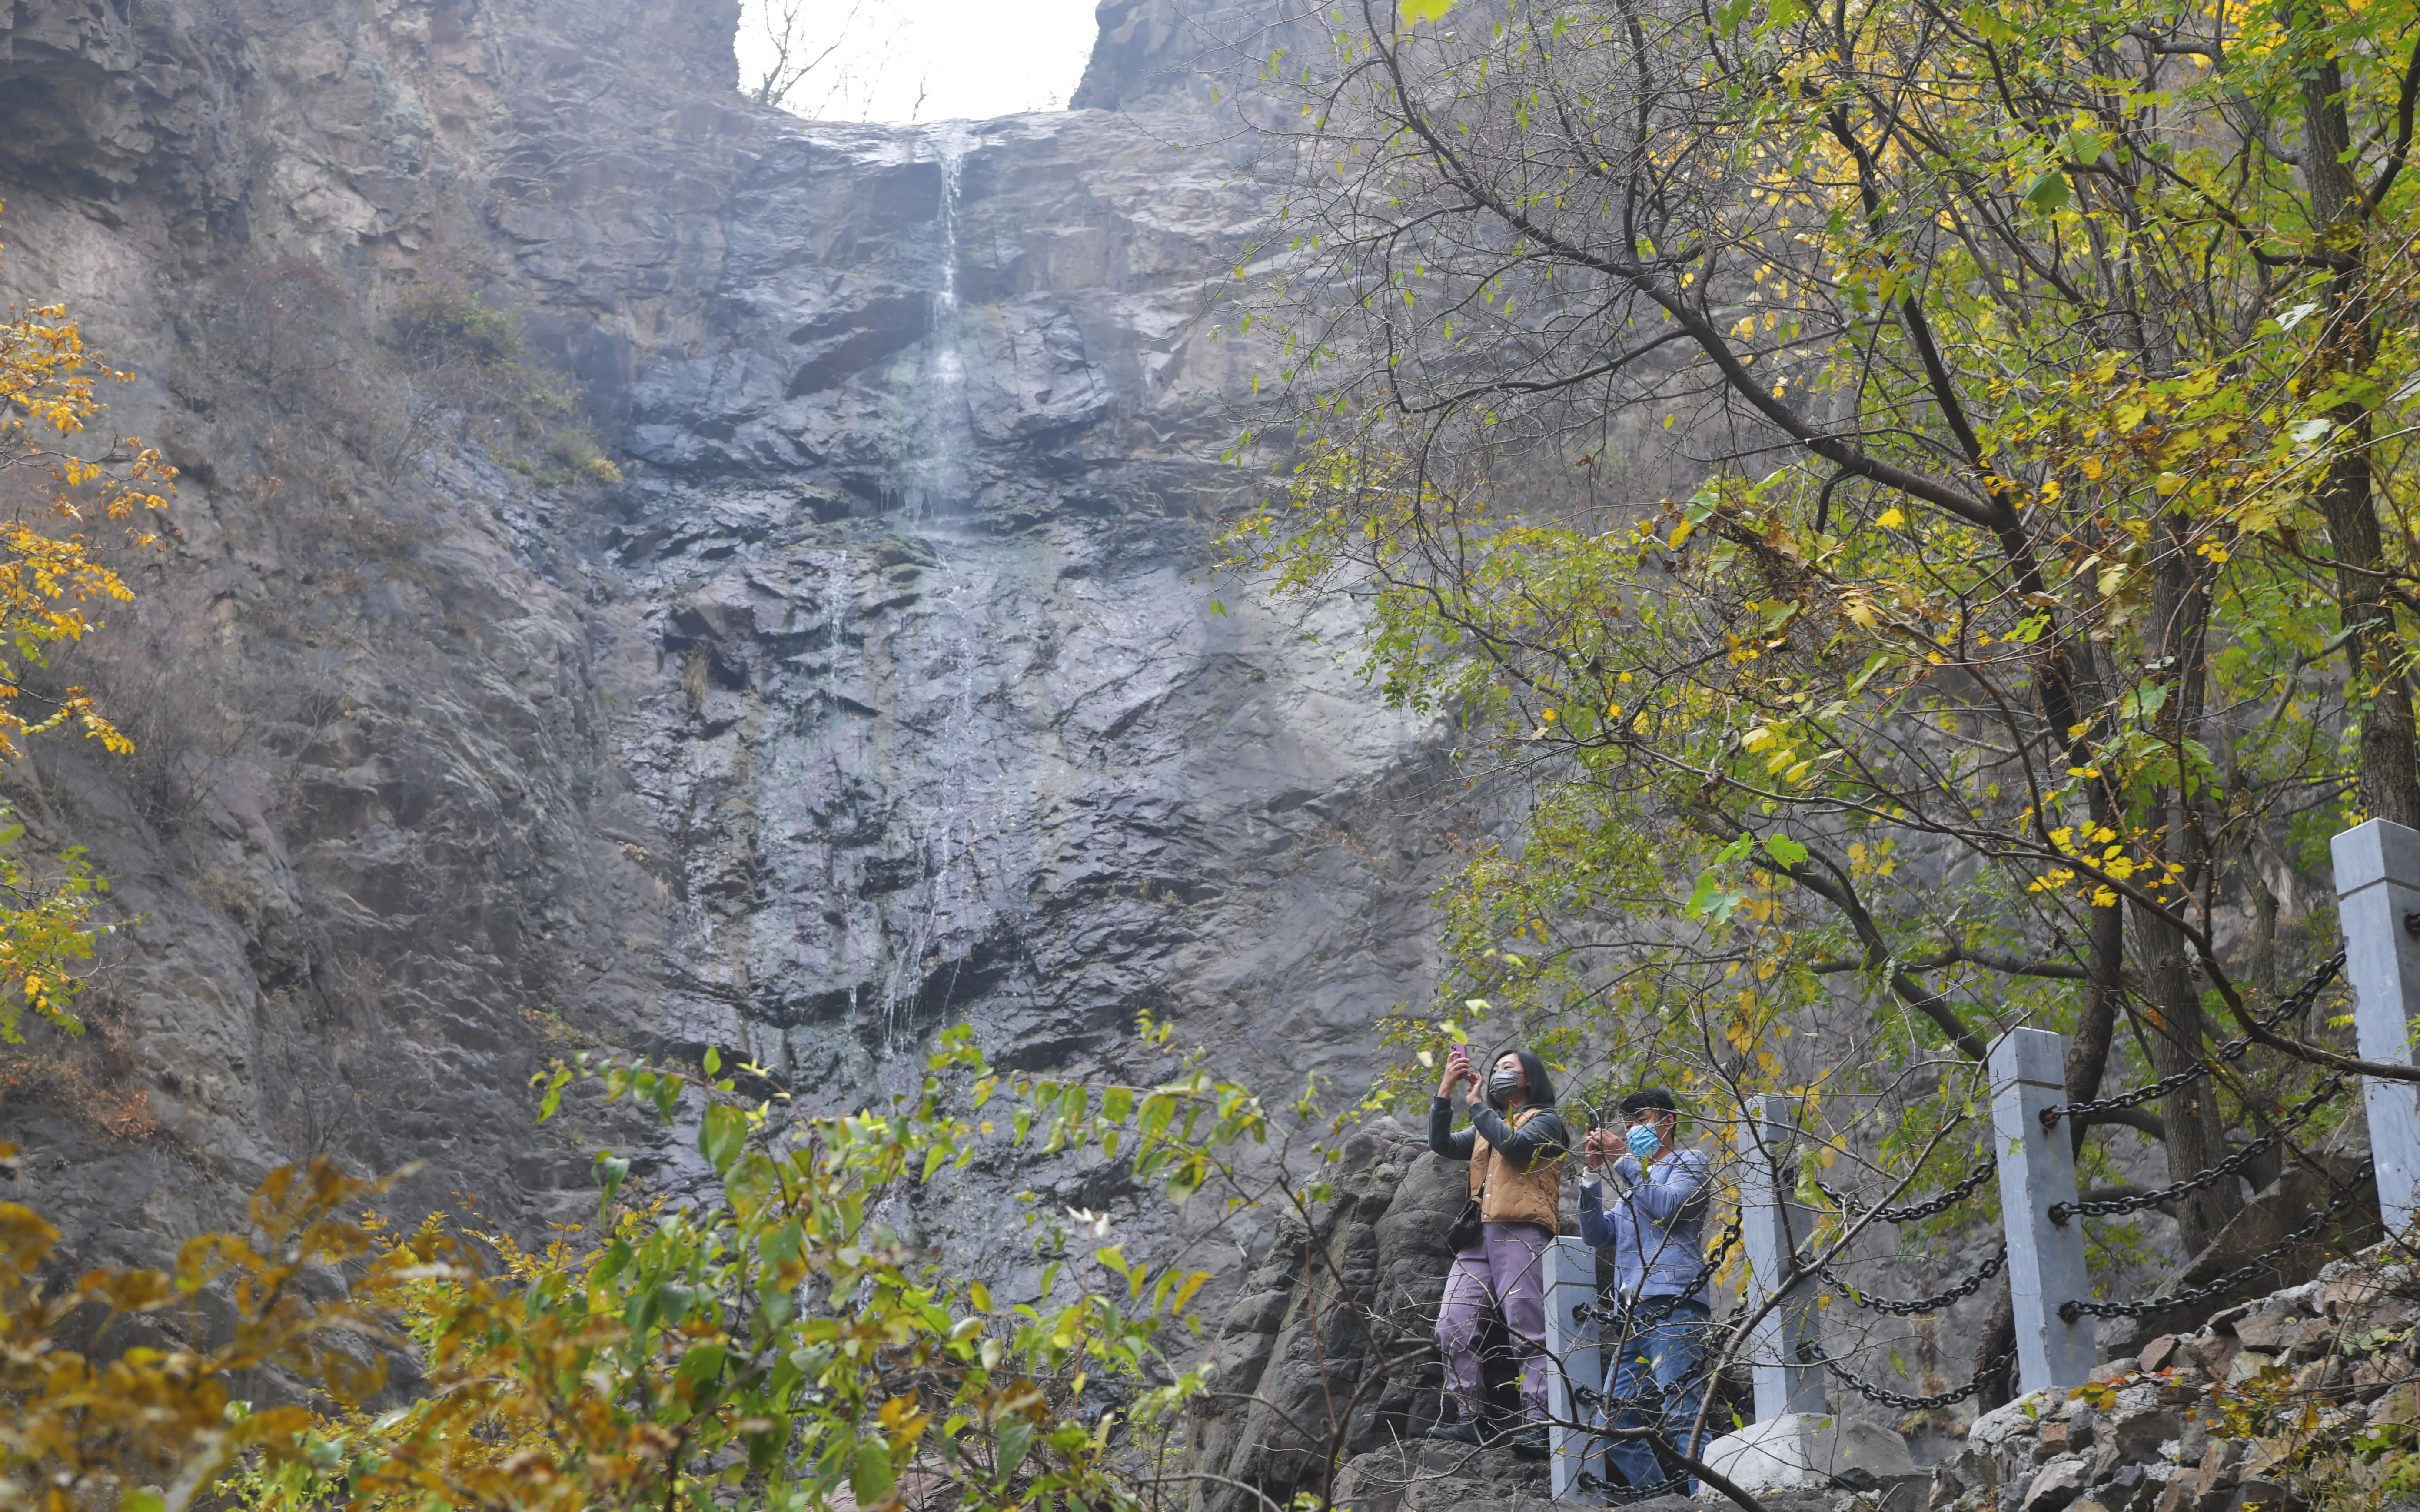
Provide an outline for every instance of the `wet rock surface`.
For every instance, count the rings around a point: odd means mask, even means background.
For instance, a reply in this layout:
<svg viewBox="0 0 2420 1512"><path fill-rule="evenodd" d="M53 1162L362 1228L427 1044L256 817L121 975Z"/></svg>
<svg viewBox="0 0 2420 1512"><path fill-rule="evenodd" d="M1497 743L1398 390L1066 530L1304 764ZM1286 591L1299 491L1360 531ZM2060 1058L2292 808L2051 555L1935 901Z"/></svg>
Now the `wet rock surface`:
<svg viewBox="0 0 2420 1512"><path fill-rule="evenodd" d="M1218 172L1110 117L1080 115L927 132L802 129L769 144L743 184L721 285L728 327L712 356L662 363L634 391L634 448L654 463L577 563L617 651L625 767L677 854L668 1035L739 1047L807 1097L852 1096L882 1060L959 1017L1016 1065L1047 1066L1112 1047L1147 1011L1236 1054L1226 1067L1269 1084L1359 1064L1356 1030L1415 990L1435 791L1446 776L1419 725L1376 711L1334 654L1202 580L1207 518L1248 479L1221 462L1220 406L1249 386L1240 360L1190 329L1238 207ZM833 262L809 261L794 227L847 228ZM532 543L601 523L558 512L536 521Z"/></svg>
<svg viewBox="0 0 2420 1512"><path fill-rule="evenodd" d="M157 440L184 470L169 548L134 563L141 602L62 675L118 702L144 751L125 766L54 747L0 779L41 845L90 844L123 910L85 1038L0 1050L0 1134L27 1151L10 1195L60 1220L73 1263L163 1256L275 1163L322 1152L377 1170L422 1163L398 1210L468 1203L525 1230L583 1215L591 1149L611 1142L659 1182L693 1175L686 1142L575 1099L562 1125L534 1125L528 1076L569 1051L739 1052L814 1112L861 1102L908 1071L936 1027L963 1021L1012 1065L1158 1068L1128 1049L1144 1011L1270 1089L1365 1075L1371 1018L1428 990L1428 892L1460 826L1442 731L1387 711L1353 673L1343 621L1283 622L1204 577L1216 520L1263 486L1223 461L1251 354L1211 340L1212 306L1252 214L1230 166L1168 121L1090 113L922 130L807 126L737 100L728 7L529 0L477 8L268 0L113 9L37 0L0 21L0 289L65 300L136 385L113 394L112 426ZM549 473L395 375L385 320L405 289L459 285L514 316L628 476L610 485ZM262 288L326 312L346 381L269 370L291 332L237 297ZM996 1243L1019 1173L995 1169L908 1227L940 1245ZM1045 1180L1050 1199L1121 1200L1116 1183L1079 1172Z"/></svg>

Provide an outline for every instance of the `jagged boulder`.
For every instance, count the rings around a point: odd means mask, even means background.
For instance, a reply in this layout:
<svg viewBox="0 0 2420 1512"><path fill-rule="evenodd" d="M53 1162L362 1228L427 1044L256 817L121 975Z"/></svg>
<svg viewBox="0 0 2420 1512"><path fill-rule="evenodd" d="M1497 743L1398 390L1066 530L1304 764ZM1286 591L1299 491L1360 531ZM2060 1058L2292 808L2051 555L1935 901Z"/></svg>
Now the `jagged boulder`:
<svg viewBox="0 0 2420 1512"><path fill-rule="evenodd" d="M1931 1512L2233 1512L2300 1505L2304 1497L2297 1474L2315 1454L2344 1447L2362 1432L2420 1416L2412 1324L2420 1312L2420 1275L2374 1253L2323 1266L2314 1280L2228 1308L2189 1333L2163 1335L2098 1368L2086 1387L2031 1394L1977 1417L1961 1450L1933 1470Z"/></svg>
<svg viewBox="0 0 2420 1512"><path fill-rule="evenodd" d="M1553 1506L1545 1466L1503 1454L1441 1443L1417 1441L1371 1451L1350 1461L1336 1477L1334 1503L1354 1512L1549 1512Z"/></svg>
<svg viewBox="0 0 2420 1512"><path fill-rule="evenodd" d="M1307 1231L1298 1222L1283 1225L1221 1326L1214 1356L1214 1395L1198 1410L1190 1431L1193 1463L1226 1482L1199 1482L1194 1504L1205 1512L1244 1512L1263 1504L1249 1487L1281 1504L1298 1491L1321 1489L1333 1463L1390 1445L1414 1432L1413 1399L1438 1373L1433 1333L1437 1301L1451 1259L1443 1239L1465 1196L1463 1167L1432 1155L1391 1119L1381 1119L1348 1139L1334 1180L1335 1196Z"/></svg>

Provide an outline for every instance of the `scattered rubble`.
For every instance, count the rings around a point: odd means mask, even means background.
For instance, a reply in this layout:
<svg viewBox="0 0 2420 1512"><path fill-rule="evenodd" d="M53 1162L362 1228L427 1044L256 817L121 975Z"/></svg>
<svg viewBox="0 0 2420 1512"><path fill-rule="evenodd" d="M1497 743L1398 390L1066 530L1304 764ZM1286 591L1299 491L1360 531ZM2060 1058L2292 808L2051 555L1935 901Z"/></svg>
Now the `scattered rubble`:
<svg viewBox="0 0 2420 1512"><path fill-rule="evenodd" d="M2420 1313L2413 1267L2371 1258L2332 1263L2315 1280L2222 1312L2195 1334L2153 1337L2136 1354L2110 1361L2081 1389L2031 1394L1979 1416L1970 1427L1965 1447L1932 1472L1929 1512L2251 1512L2308 1504L2305 1471L2316 1452L2392 1447L2375 1429L2412 1423L2419 1414L2412 1325Z"/></svg>

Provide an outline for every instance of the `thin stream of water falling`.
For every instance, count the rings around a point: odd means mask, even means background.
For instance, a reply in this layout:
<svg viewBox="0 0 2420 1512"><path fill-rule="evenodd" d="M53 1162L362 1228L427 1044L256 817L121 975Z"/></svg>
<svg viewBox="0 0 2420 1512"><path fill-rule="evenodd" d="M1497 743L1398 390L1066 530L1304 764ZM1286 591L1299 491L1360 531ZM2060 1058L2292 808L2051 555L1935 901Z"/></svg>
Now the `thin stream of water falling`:
<svg viewBox="0 0 2420 1512"><path fill-rule="evenodd" d="M928 379L905 397L912 419L906 431L915 454L905 459L907 522L912 529L936 517L962 510L968 502L966 465L972 440L967 407L967 382L959 294L959 269L963 169L977 139L963 122L943 122L930 129L925 137L940 171L941 191L935 285L931 293Z"/></svg>
<svg viewBox="0 0 2420 1512"><path fill-rule="evenodd" d="M941 187L937 273L931 297L930 378L909 400L918 421L908 432L922 455L909 458L907 523L910 529L964 510L969 503L966 467L971 444L958 285L963 169L976 138L963 123L944 122L930 129L926 138L940 170ZM958 600L966 587L959 583L927 597L956 622L949 656L956 687L936 736L943 748L937 769L944 775L935 811L924 816L916 846L923 895L908 919L884 993L884 1048L893 1053L916 1038L915 1006L927 971L926 956L939 944L957 912L961 831L970 844L973 834L963 822L968 805L968 751L962 748L974 719L974 656ZM947 576L947 563L936 563L935 578Z"/></svg>

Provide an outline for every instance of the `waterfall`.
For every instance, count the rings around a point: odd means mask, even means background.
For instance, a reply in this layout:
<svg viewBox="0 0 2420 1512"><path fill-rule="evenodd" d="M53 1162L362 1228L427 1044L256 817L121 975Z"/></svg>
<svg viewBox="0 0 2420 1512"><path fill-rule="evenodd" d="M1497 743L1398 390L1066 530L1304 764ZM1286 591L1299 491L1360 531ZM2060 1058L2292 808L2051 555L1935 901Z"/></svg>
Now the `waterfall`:
<svg viewBox="0 0 2420 1512"><path fill-rule="evenodd" d="M926 357L905 401L911 422L905 427L909 455L903 458L905 521L911 529L970 506L967 468L973 440L967 402L967 378L959 293L962 177L965 161L978 140L966 122L939 123L927 131L924 141L940 171L941 188Z"/></svg>
<svg viewBox="0 0 2420 1512"><path fill-rule="evenodd" d="M922 534L937 555L926 597L938 634L923 642L943 685L924 710L938 782L910 824L920 881L904 901L906 918L886 920L895 952L882 986L882 1045L889 1054L912 1045L920 1033L915 1011L939 957L966 947L965 934L984 903L974 813L979 651L976 643L983 592L970 579L967 543L928 532L972 511L970 472L976 446L968 407L965 330L959 297L964 166L978 139L967 122L943 122L927 129L923 138L941 177L930 291L929 334L909 392L898 396L912 420L903 430L909 452L902 460L903 529Z"/></svg>

